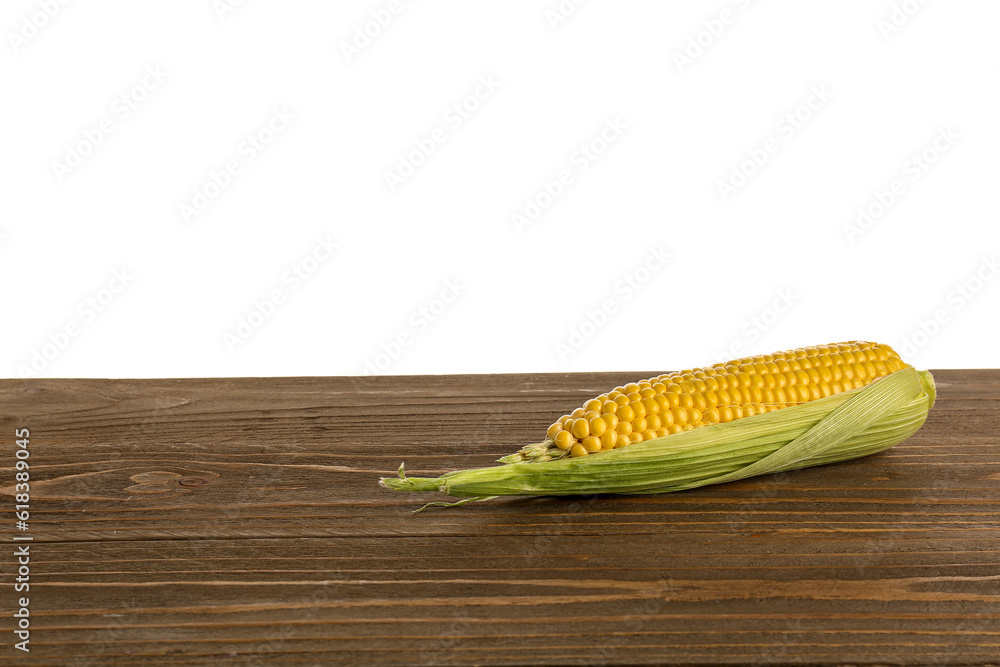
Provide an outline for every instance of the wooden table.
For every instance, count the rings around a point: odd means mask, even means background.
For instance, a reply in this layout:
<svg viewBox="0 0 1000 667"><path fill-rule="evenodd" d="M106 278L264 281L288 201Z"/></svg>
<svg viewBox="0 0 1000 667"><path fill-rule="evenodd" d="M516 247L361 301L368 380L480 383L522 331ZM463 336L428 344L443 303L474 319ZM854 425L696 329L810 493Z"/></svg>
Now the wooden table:
<svg viewBox="0 0 1000 667"><path fill-rule="evenodd" d="M653 373L341 378L0 381L4 515L1 661L5 664L390 664L962 664L1000 663L1000 370L936 371L939 399L920 433L892 450L869 458L662 496L501 499L412 514L429 496L393 493L376 485L405 461L412 476L485 465L538 437L554 417L608 387ZM30 530L14 530L15 429L30 429ZM13 615L23 594L30 598L30 655L14 649ZM30 593L14 593L15 548L30 544Z"/></svg>

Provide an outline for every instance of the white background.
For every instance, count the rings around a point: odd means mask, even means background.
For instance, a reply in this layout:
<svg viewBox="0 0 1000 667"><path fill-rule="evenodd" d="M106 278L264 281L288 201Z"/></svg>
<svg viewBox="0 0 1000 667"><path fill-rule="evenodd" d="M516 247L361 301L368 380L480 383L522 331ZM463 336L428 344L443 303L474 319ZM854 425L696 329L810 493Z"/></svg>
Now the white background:
<svg viewBox="0 0 1000 667"><path fill-rule="evenodd" d="M481 3L440 0L404 1L386 22L387 2L163 2L6 0L0 18L5 41L0 49L0 274L4 315L0 375L146 377L362 374L366 368L392 374L590 370L666 370L698 366L732 356L852 339L887 341L918 367L1000 367L996 330L1000 285L990 262L1000 247L996 191L1000 142L1000 4L988 0L808 3L790 0L675 2L590 0L562 18L558 1ZM445 140L399 184L385 178L438 129ZM247 139L267 128L275 109L295 117L250 159ZM210 179L232 159L241 169L222 189ZM563 169L572 181L550 200L543 193ZM861 206L882 214L851 236ZM531 199L542 206L526 225L514 224ZM436 302L450 280L459 289L451 303ZM340 245L331 257L316 244L321 237ZM315 269L304 282L291 278L293 267ZM671 258L646 268L653 247ZM104 119L113 130L87 146ZM264 302L277 289L284 300L272 309ZM464 102L471 109L463 119L449 109ZM439 311L431 323L419 309Z"/></svg>

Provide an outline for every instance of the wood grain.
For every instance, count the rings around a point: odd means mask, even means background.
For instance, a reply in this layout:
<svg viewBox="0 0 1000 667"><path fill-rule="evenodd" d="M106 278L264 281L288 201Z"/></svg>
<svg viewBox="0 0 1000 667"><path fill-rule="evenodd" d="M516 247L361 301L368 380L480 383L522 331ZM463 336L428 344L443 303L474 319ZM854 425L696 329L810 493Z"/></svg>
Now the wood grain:
<svg viewBox="0 0 1000 667"><path fill-rule="evenodd" d="M4 625L0 661L10 664L495 664L754 664L975 665L1000 662L1000 370L934 371L940 394L925 426L909 442L865 459L660 496L504 499L412 514L429 496L394 493L376 486L378 477L393 474L402 460L412 476L485 465L537 437L556 415L613 385L652 373L314 378L0 381L0 485L7 507L0 562L5 582L13 581L13 430L31 430L31 657L13 650L12 615L18 594L7 584L0 599Z"/></svg>

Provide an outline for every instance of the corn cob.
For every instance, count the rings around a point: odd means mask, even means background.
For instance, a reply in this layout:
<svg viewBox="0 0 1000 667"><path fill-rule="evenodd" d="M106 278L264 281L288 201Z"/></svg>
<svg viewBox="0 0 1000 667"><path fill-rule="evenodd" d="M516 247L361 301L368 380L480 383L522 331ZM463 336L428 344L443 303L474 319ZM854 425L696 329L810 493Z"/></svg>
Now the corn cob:
<svg viewBox="0 0 1000 667"><path fill-rule="evenodd" d="M703 368L670 373L618 387L589 401L552 423L543 440L500 459L504 466L449 473L439 478L406 478L401 465L398 478L383 479L381 484L395 490L438 491L472 500L501 495L557 495L577 493L657 493L868 455L899 443L920 428L934 399L933 379L927 371L915 371L888 345L854 341L749 357Z"/></svg>
<svg viewBox="0 0 1000 667"><path fill-rule="evenodd" d="M740 359L704 368L665 374L616 388L589 401L549 426L543 447L531 446L501 461L514 462L544 456L559 458L566 454L577 457L718 423L723 423L796 405L861 387L906 366L889 345L856 341L825 346L809 347Z"/></svg>

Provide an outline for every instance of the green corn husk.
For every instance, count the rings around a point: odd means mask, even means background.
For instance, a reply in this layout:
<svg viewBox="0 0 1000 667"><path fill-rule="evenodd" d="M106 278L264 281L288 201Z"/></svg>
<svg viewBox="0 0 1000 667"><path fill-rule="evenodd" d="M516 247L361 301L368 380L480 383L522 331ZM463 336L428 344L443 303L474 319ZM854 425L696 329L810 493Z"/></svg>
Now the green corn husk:
<svg viewBox="0 0 1000 667"><path fill-rule="evenodd" d="M451 472L436 478L406 478L401 464L398 478L383 478L380 483L391 490L424 492L435 491L472 500L508 495L649 494L671 492L767 474L857 458L885 450L905 440L920 428L936 398L932 374L907 367L860 388L779 410L670 435L579 458L513 463L499 466Z"/></svg>

